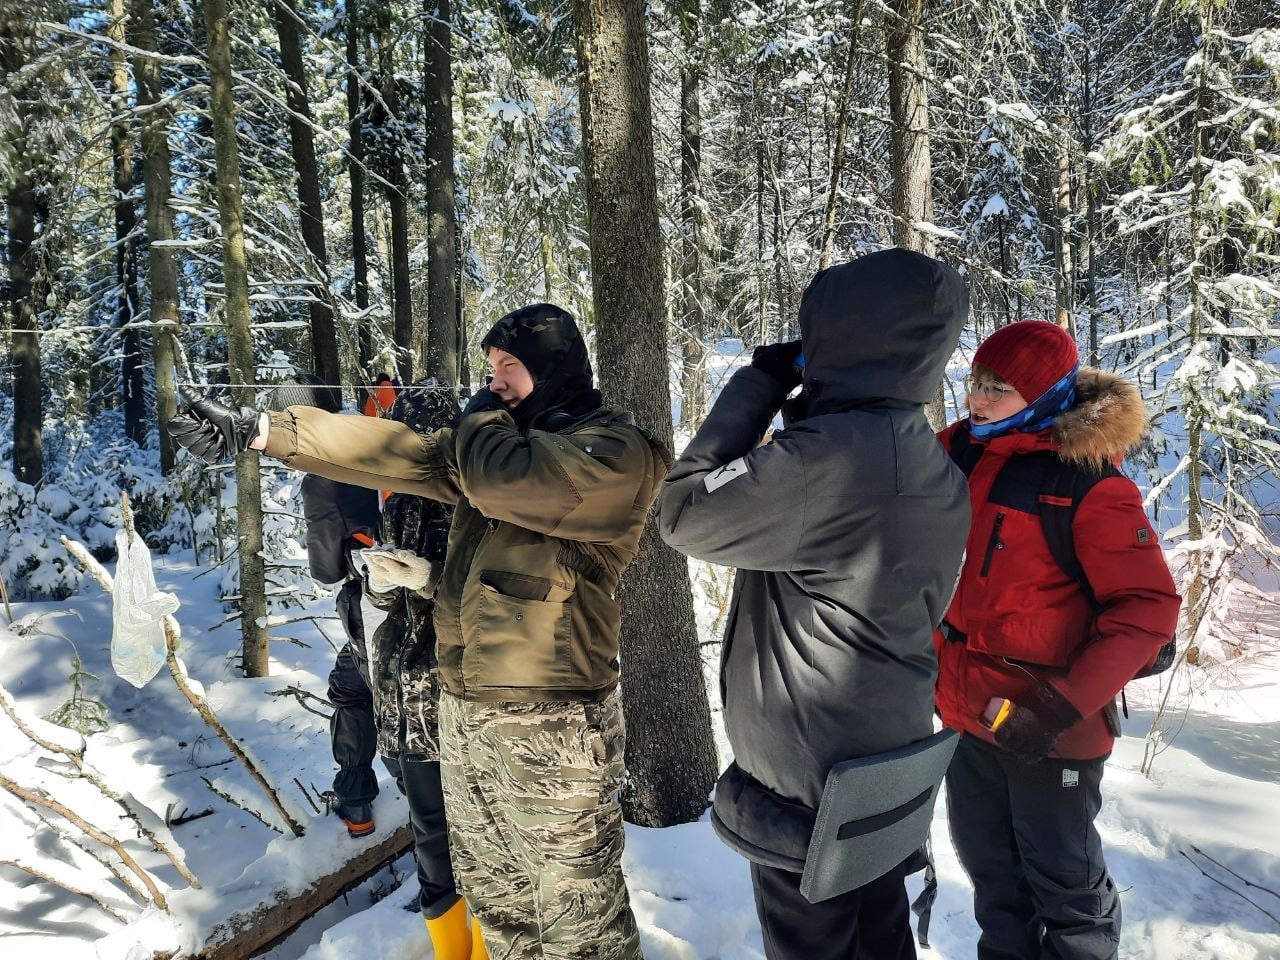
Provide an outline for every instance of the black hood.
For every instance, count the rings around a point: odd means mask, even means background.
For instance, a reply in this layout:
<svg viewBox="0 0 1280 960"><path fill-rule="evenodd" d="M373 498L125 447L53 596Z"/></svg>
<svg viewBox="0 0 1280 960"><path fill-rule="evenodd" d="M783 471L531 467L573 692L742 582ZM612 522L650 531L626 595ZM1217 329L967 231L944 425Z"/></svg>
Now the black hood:
<svg viewBox="0 0 1280 960"><path fill-rule="evenodd" d="M536 427L556 411L577 411L581 408L598 406L600 401L593 388L593 373L585 344L571 314L556 306L544 303L521 308L502 317L481 341L482 349L497 348L513 355L525 365L534 380L535 389L510 412L521 427Z"/></svg>
<svg viewBox="0 0 1280 960"><path fill-rule="evenodd" d="M957 343L968 312L969 298L966 283L954 269L935 259L906 249L890 248L817 273L803 295L799 315L805 365L804 380L809 416L873 399L925 404L932 398Z"/></svg>

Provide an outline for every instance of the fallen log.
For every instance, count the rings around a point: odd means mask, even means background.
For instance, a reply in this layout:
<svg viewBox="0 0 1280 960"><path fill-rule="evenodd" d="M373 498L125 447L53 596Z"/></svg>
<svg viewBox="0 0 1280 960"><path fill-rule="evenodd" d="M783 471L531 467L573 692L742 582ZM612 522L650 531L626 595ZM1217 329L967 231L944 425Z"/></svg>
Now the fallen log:
<svg viewBox="0 0 1280 960"><path fill-rule="evenodd" d="M280 894L273 900L231 917L214 927L199 950L191 957L196 960L244 960L273 947L288 936L307 919L411 849L413 844L412 827L407 823L383 839L371 845L327 875L316 878L306 890L294 895Z"/></svg>

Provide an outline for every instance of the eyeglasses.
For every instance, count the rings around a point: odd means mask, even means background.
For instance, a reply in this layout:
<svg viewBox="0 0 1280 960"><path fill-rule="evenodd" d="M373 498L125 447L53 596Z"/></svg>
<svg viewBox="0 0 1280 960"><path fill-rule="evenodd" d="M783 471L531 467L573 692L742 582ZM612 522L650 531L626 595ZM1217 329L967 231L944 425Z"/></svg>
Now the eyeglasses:
<svg viewBox="0 0 1280 960"><path fill-rule="evenodd" d="M1015 388L1008 385L1000 385L979 380L971 375L965 377L964 382L966 393L971 396L980 395L989 402L998 402L1008 393L1014 392Z"/></svg>

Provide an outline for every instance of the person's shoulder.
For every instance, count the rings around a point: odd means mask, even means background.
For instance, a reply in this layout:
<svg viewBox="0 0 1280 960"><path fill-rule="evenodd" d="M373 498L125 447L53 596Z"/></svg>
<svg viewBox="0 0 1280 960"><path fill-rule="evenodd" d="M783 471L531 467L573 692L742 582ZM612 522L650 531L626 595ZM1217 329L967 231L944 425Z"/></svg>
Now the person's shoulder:
<svg viewBox="0 0 1280 960"><path fill-rule="evenodd" d="M636 423L633 415L628 412L603 407L577 422L566 432L573 436L575 443L593 456L599 456L602 452L606 456L639 458L650 452L661 462L669 466L672 458L666 444L648 430Z"/></svg>

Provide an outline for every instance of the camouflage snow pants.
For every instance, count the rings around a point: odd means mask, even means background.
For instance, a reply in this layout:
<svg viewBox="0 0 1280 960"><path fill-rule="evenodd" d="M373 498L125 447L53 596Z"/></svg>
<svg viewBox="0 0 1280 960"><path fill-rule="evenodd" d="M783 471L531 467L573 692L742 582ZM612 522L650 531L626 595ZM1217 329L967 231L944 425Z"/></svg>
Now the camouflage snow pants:
<svg viewBox="0 0 1280 960"><path fill-rule="evenodd" d="M443 785L455 876L473 914L480 920L491 960L641 960L639 938L621 868L624 836L618 795L623 768L624 733L620 697L616 690L599 702L492 703L468 701L440 693L440 739Z"/></svg>

